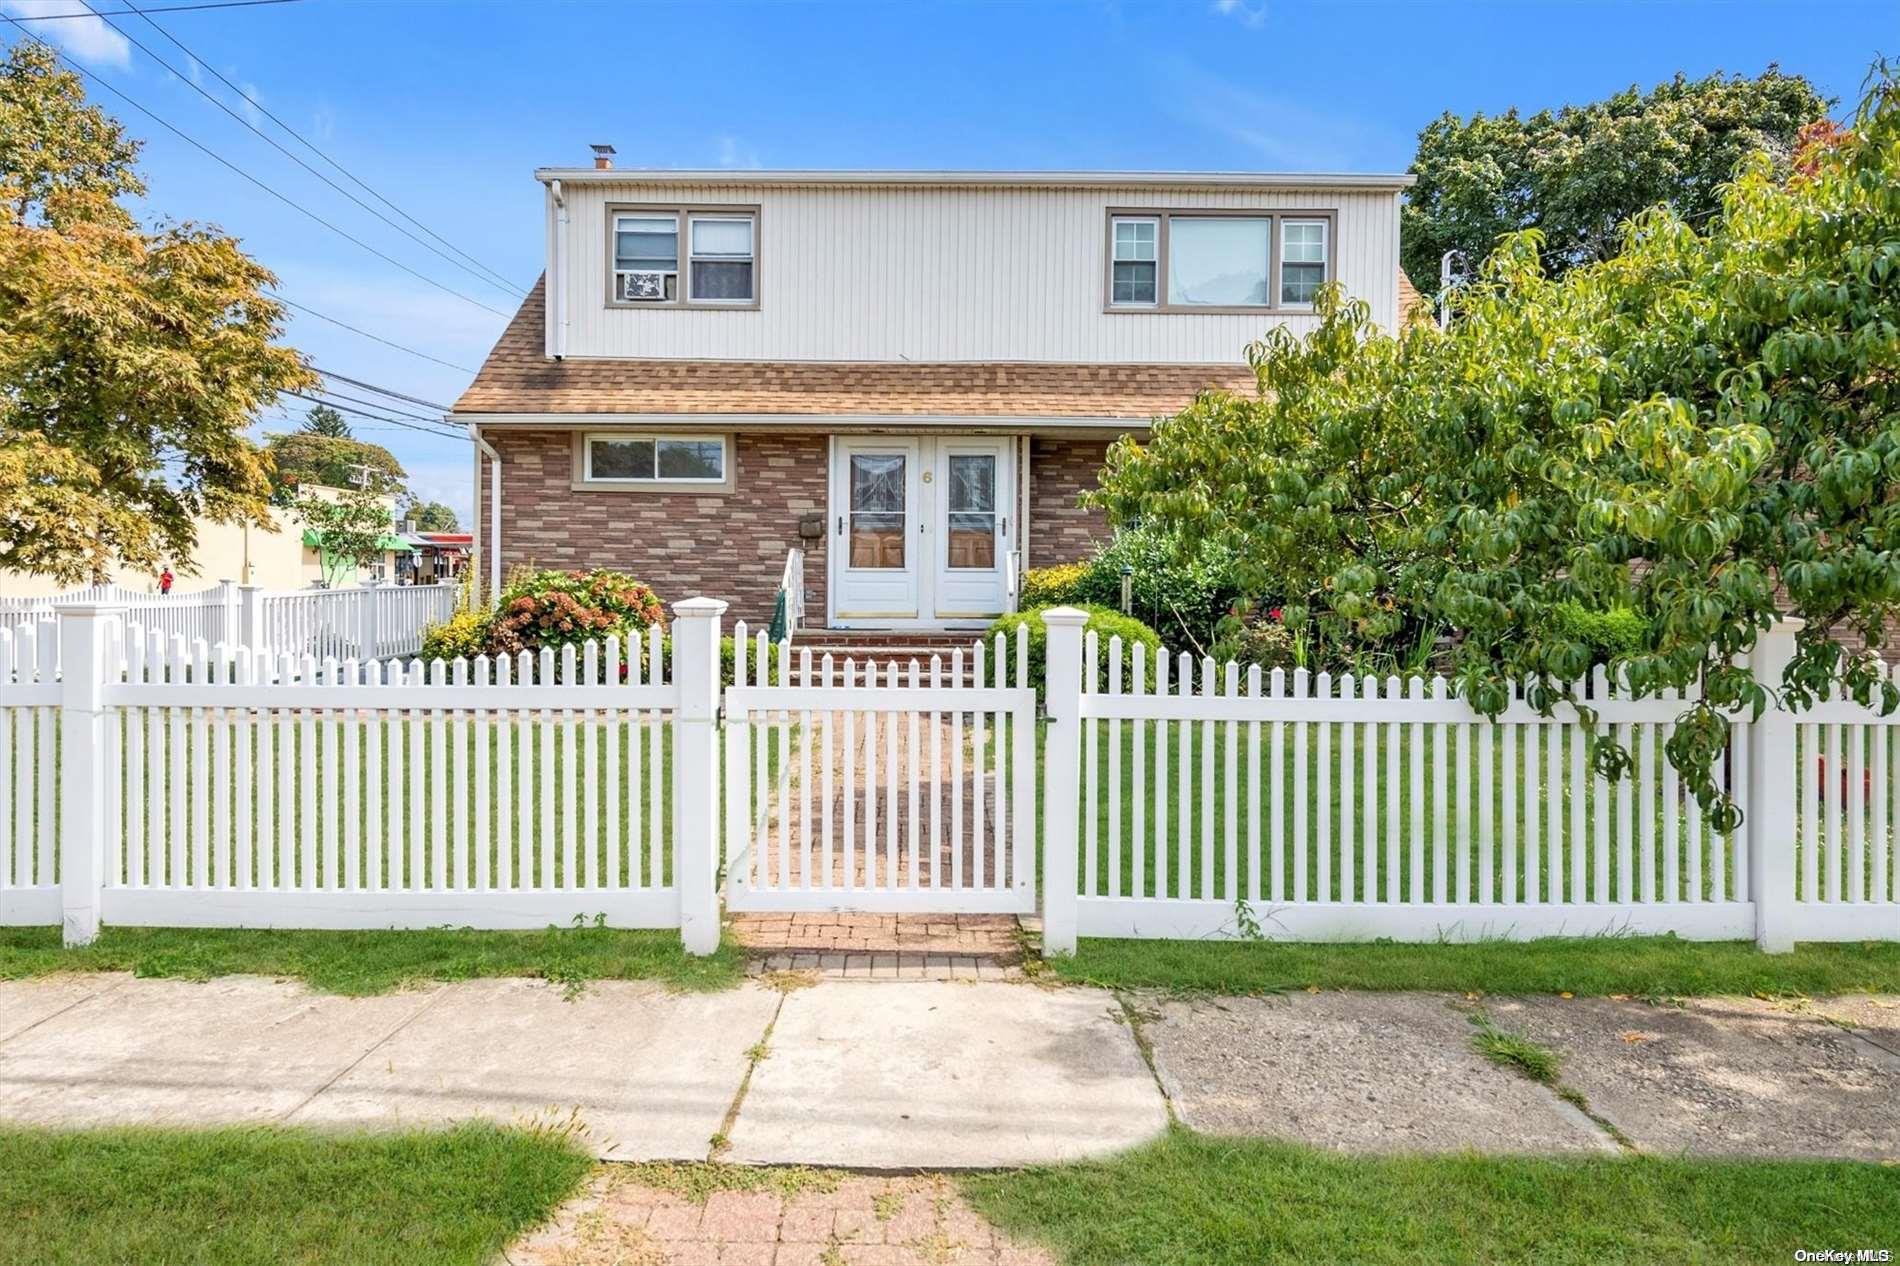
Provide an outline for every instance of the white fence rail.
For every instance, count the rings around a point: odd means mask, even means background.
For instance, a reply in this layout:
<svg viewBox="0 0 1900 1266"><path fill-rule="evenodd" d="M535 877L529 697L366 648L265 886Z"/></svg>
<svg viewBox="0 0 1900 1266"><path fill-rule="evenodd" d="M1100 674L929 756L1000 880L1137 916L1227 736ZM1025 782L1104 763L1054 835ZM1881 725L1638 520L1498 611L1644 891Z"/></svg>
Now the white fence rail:
<svg viewBox="0 0 1900 1266"><path fill-rule="evenodd" d="M1844 700L1737 721L1721 777L1747 816L1736 832L1714 831L1661 754L1689 699L1623 697L1599 674L1585 689L1635 763L1634 774L1613 783L1596 777L1576 718L1539 716L1520 700L1489 721L1449 696L1445 682L1261 672L1084 637L1081 612L1047 612L1046 726L1037 723L1027 632L925 663L838 664L739 633L720 735L717 601L678 603L668 666L661 637L534 657L426 666L393 658L275 654L139 627L109 608L81 607L0 630L0 923L62 922L74 942L114 923L323 927L528 926L599 916L619 925L678 927L695 953L717 946L720 890L733 910L1041 910L1048 953L1090 936L1447 940L1666 932L1788 948L1797 940L1900 939L1900 715L1883 718ZM1786 626L1765 635L1752 656L1760 680L1777 681L1794 645Z"/></svg>

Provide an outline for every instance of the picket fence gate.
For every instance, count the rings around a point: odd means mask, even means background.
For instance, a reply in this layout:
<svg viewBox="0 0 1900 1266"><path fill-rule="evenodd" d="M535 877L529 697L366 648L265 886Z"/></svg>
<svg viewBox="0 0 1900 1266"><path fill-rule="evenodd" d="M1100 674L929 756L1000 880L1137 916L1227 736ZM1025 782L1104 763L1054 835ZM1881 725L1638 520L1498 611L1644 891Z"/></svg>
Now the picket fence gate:
<svg viewBox="0 0 1900 1266"><path fill-rule="evenodd" d="M732 686L720 688L720 601L679 602L669 644L660 638L450 664L265 652L132 625L112 606L77 606L0 632L0 923L62 923L69 942L89 941L102 923L290 927L535 927L581 921L678 929L691 952L717 948L722 896L727 910L1039 911L1046 953L1072 951L1078 937L1460 940L1672 932L1690 939L1750 938L1774 951L1804 940L1900 940L1900 721L1834 698L1806 711L1737 719L1721 777L1746 814L1739 830L1713 831L1660 754L1688 698L1631 698L1600 674L1580 688L1635 761L1635 773L1612 784L1594 775L1576 716L1541 717L1520 699L1491 721L1450 697L1445 682L1261 672L1084 635L1082 612L1047 611L1045 710L1038 720L1028 630L925 664L834 663L738 628ZM1792 621L1764 635L1751 655L1758 679L1776 682L1794 650Z"/></svg>

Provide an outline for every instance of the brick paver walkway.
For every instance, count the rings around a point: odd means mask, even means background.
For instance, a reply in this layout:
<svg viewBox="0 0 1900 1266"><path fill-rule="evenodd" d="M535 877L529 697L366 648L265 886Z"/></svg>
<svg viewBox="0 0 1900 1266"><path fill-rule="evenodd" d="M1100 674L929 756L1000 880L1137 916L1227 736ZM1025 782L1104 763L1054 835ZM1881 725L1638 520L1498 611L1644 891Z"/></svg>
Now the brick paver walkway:
<svg viewBox="0 0 1900 1266"><path fill-rule="evenodd" d="M927 1266L1054 1266L1054 1259L1041 1249L1011 1242L967 1206L950 1180L941 1176L860 1177L780 1170L776 1190L716 1191L701 1202L681 1193L642 1184L639 1169L608 1167L593 1179L585 1193L564 1207L553 1222L508 1248L503 1258L512 1266Z"/></svg>

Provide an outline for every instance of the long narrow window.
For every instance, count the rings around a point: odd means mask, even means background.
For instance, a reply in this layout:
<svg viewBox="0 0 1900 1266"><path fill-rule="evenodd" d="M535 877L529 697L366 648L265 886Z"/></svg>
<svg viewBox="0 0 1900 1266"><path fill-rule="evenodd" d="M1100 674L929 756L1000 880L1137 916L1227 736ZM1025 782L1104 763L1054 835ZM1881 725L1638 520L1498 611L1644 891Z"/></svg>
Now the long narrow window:
<svg viewBox="0 0 1900 1266"><path fill-rule="evenodd" d="M1330 241L1334 215L1329 211L1276 212L1184 209L1112 211L1108 218L1108 275L1106 305L1110 310L1182 313L1201 311L1278 311L1310 308L1319 289L1333 278Z"/></svg>
<svg viewBox="0 0 1900 1266"><path fill-rule="evenodd" d="M684 436L637 436L611 434L586 436L584 478L590 482L657 482L722 483L726 477L726 446L724 437Z"/></svg>

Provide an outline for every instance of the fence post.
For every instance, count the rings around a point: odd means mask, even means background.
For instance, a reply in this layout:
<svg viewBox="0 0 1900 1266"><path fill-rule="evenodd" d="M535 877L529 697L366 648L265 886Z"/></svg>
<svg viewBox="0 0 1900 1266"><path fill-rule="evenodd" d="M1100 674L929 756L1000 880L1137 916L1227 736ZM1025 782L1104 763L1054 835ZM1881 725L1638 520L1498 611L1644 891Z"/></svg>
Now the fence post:
<svg viewBox="0 0 1900 1266"><path fill-rule="evenodd" d="M62 663L59 767L59 871L64 945L77 946L91 943L99 933L101 889L105 880L108 821L107 779L116 773L106 761L106 720L103 703L107 673L111 631L120 625L122 607L84 603L62 608L58 625Z"/></svg>
<svg viewBox="0 0 1900 1266"><path fill-rule="evenodd" d="M1083 632L1088 613L1067 606L1044 611L1042 617L1047 629L1044 696L1048 727L1045 741L1043 859L1041 882L1042 938L1044 955L1073 954L1077 943L1077 847L1079 816L1081 738L1080 709Z"/></svg>
<svg viewBox="0 0 1900 1266"><path fill-rule="evenodd" d="M255 654L266 652L266 633L263 610L264 588L253 583L239 586L240 621L238 641Z"/></svg>
<svg viewBox="0 0 1900 1266"><path fill-rule="evenodd" d="M719 829L718 776L719 628L727 602L700 596L674 603L672 681L678 693L673 742L673 835L682 945L688 954L713 954L720 942L720 914L716 882Z"/></svg>
<svg viewBox="0 0 1900 1266"><path fill-rule="evenodd" d="M359 612L357 654L364 658L379 658L381 635L377 588L374 581L359 582Z"/></svg>
<svg viewBox="0 0 1900 1266"><path fill-rule="evenodd" d="M1756 945L1765 952L1789 952L1794 947L1796 800L1790 789L1796 770L1796 721L1793 713L1773 704L1748 729L1749 765L1744 807L1750 840L1750 893L1756 908ZM1750 668L1757 682L1778 692L1786 668L1795 653L1795 635L1805 622L1799 619L1781 619L1758 639L1750 654Z"/></svg>
<svg viewBox="0 0 1900 1266"><path fill-rule="evenodd" d="M231 642L239 627L240 610L239 605L239 589L236 582L228 579L222 579L217 582L215 599L219 611L215 633L207 632L207 641L212 644L222 641ZM200 623L198 627L202 630L204 625Z"/></svg>

